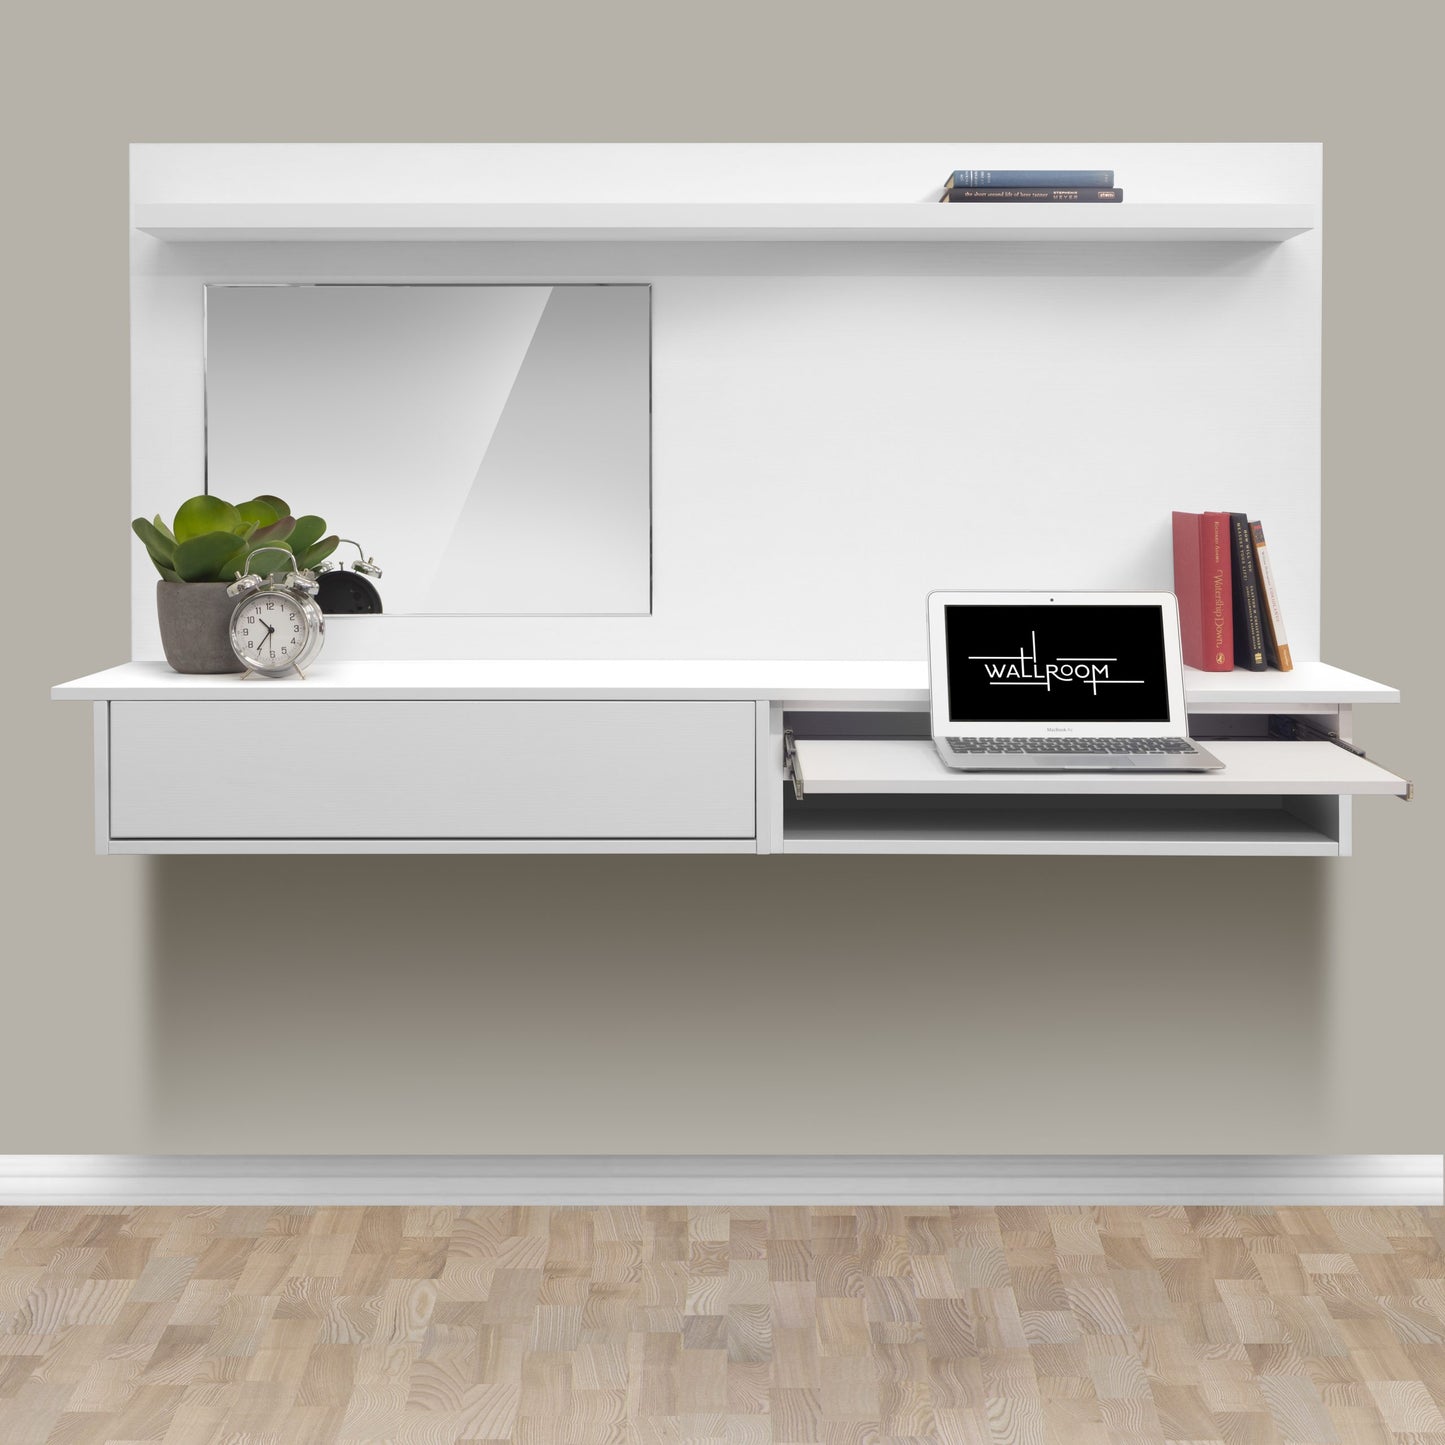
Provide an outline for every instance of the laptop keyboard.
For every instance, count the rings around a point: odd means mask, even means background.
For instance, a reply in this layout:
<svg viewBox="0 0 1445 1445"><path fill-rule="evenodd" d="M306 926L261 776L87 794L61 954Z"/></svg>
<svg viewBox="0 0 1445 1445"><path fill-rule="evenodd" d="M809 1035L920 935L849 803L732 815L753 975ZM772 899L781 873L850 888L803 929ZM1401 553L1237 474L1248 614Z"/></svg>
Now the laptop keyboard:
<svg viewBox="0 0 1445 1445"><path fill-rule="evenodd" d="M1173 737L1128 738L1020 737L996 738L964 738L950 737L945 740L954 754L1037 754L1084 755L1113 754L1170 754L1193 755L1198 751L1188 739Z"/></svg>

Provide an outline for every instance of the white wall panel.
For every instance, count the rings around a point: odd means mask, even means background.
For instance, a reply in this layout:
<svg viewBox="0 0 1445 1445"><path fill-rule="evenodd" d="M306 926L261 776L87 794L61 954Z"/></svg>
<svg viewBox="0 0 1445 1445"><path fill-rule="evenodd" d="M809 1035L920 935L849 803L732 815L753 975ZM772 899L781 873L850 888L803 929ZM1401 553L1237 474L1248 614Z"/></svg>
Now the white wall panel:
<svg viewBox="0 0 1445 1445"><path fill-rule="evenodd" d="M1266 522L1297 656L1318 656L1320 231L1278 245L1130 243L933 246L834 243L169 245L133 234L134 506L149 515L200 489L203 453L200 286L206 280L633 280L653 282L654 607L650 618L338 618L329 627L326 657L783 657L912 659L925 656L924 596L931 587L1169 587L1169 510L1244 509ZM558 168L611 199L792 198L925 199L955 164L1114 165L1129 203L1156 201L1319 201L1320 148L1314 145L922 146L726 147L135 147L133 200L554 200ZM152 571L136 547L134 655L157 658Z"/></svg>

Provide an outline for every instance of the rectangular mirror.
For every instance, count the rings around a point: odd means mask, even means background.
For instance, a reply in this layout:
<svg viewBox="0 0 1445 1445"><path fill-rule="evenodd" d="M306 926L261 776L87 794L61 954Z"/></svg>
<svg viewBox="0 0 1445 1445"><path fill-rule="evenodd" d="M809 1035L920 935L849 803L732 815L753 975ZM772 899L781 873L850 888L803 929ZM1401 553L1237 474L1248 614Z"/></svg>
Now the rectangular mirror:
<svg viewBox="0 0 1445 1445"><path fill-rule="evenodd" d="M325 518L330 530L359 544L384 570L378 585L388 615L639 615L651 611L650 287L643 285L210 285L205 287L206 482L208 491L235 502L265 492ZM357 549L343 546L332 560L355 559Z"/></svg>

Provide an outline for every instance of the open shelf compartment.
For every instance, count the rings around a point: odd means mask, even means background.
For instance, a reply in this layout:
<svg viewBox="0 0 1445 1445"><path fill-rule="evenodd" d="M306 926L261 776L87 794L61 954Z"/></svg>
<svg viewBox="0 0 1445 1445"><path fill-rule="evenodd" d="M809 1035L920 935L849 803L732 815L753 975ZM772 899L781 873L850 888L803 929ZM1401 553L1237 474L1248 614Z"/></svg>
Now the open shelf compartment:
<svg viewBox="0 0 1445 1445"><path fill-rule="evenodd" d="M1221 773L1070 772L970 774L945 767L928 736L917 736L927 717L897 714L884 725L889 736L807 736L793 739L792 771L801 778L802 798L788 785L781 810L784 853L904 853L1207 856L1336 856L1349 851L1350 797L1365 794L1408 796L1409 783L1353 752L1325 741L1284 741L1260 737L1209 739L1207 745L1226 765ZM822 730L834 733L871 726L866 717L834 715Z"/></svg>
<svg viewBox="0 0 1445 1445"><path fill-rule="evenodd" d="M1221 798L1013 796L1001 795L944 796L826 795L796 800L789 789L783 801L784 853L905 853L1187 856L1339 856L1347 823L1340 798L1256 795Z"/></svg>

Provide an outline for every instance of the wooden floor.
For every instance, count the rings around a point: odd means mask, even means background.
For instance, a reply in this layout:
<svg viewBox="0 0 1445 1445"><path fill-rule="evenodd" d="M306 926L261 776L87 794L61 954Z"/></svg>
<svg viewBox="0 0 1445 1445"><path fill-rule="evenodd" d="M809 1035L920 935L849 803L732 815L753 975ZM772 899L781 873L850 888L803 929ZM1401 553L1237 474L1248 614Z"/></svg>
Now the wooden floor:
<svg viewBox="0 0 1445 1445"><path fill-rule="evenodd" d="M0 1445L163 1441L170 1445L307 1445L335 1441L431 1445L512 1441L538 1445L824 1442L828 1445L1103 1445L1187 1441L1445 1445L1445 1209L965 1208L820 1207L0 1209Z"/></svg>

